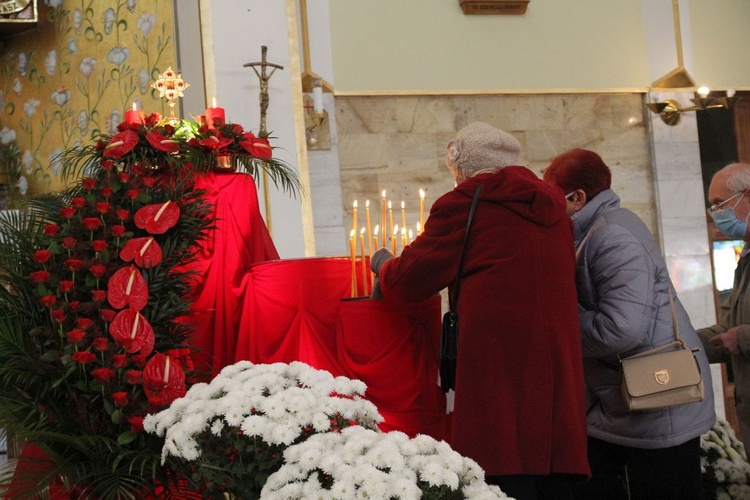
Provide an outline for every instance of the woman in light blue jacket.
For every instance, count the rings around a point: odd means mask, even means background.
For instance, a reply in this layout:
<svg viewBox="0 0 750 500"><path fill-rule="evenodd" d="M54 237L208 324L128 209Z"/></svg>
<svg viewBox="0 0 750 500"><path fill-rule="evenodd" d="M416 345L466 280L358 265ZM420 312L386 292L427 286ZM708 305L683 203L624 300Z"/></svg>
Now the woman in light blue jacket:
<svg viewBox="0 0 750 500"><path fill-rule="evenodd" d="M673 296L680 336L691 348L700 349L702 345L671 283L666 264L647 227L633 212L620 207L620 199L611 189L611 172L598 154L578 148L556 157L544 173L544 180L563 189L574 225L577 260L576 280L578 293L585 381L587 389L588 456L593 479L575 492L575 498L598 499L701 499L700 436L713 426L715 418L710 368L705 354L701 349L696 354L703 378L705 394L703 401L659 410L632 412L627 409L621 393L619 359L666 344L674 340L673 323L669 294Z"/></svg>

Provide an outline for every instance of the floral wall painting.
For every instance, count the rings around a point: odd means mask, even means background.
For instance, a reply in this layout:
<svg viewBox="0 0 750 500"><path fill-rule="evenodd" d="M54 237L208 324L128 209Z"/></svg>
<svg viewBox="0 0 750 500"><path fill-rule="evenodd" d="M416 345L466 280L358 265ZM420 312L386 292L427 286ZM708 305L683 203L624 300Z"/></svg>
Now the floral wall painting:
<svg viewBox="0 0 750 500"><path fill-rule="evenodd" d="M126 111L135 105L146 112L164 112L165 104L150 86L154 79L168 67L175 67L172 2L152 0L46 0L40 6L38 30L9 37L0 56L0 191L8 189L11 208L18 207L25 196L58 190L66 186L60 176L62 152L86 144L99 134L114 134Z"/></svg>

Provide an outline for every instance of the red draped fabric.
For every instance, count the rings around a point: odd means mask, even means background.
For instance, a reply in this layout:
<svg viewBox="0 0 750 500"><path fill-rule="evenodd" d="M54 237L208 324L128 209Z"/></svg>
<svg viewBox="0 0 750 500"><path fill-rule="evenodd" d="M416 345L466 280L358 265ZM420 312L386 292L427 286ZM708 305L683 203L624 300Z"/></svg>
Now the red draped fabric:
<svg viewBox="0 0 750 500"><path fill-rule="evenodd" d="M194 358L199 369L208 369L215 374L222 368L234 362L234 351L236 347L240 304L240 285L249 268L255 263L280 258L259 210L256 186L252 176L245 174L209 174L196 179L195 190L205 190L204 200L213 206L216 219L215 226L202 245L202 249L194 265L197 277L193 309L195 316L192 320L196 322L193 344L198 350Z"/></svg>

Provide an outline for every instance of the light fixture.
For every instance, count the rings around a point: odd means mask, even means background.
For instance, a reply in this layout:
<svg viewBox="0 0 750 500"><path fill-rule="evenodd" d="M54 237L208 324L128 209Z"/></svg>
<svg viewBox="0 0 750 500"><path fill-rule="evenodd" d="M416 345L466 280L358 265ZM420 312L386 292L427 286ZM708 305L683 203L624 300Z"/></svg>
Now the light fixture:
<svg viewBox="0 0 750 500"><path fill-rule="evenodd" d="M723 96L709 97L710 90L706 87L700 87L696 92L696 97L690 100L694 106L684 107L680 107L679 103L672 99L668 99L663 102L651 103L645 105L653 112L660 115L663 122L671 126L677 125L680 121L683 112L719 108L731 109L740 97L735 95L734 89L728 89Z"/></svg>
<svg viewBox="0 0 750 500"><path fill-rule="evenodd" d="M301 36L304 70L302 74L302 84L306 137L306 143L309 150L331 150L330 125L327 112L324 108L323 92L333 93L333 88L324 79L311 70L307 7L306 0L299 0L300 14Z"/></svg>

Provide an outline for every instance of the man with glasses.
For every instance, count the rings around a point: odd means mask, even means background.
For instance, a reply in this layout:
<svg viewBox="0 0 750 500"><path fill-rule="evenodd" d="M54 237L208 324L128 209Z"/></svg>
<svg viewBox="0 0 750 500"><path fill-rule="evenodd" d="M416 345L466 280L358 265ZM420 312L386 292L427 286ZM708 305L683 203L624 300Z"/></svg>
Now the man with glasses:
<svg viewBox="0 0 750 500"><path fill-rule="evenodd" d="M729 238L744 240L745 244L735 272L733 288L730 294L721 305L718 324L697 331L701 339L710 362L715 363L722 362L731 363L735 379L735 403L745 450L750 450L750 291L750 254L748 223L750 216L750 164L734 163L723 168L714 175L708 190L708 201L713 205L707 210L720 231Z"/></svg>

